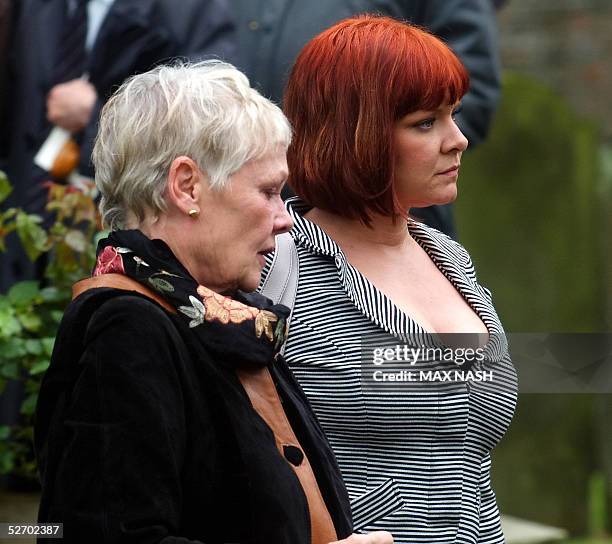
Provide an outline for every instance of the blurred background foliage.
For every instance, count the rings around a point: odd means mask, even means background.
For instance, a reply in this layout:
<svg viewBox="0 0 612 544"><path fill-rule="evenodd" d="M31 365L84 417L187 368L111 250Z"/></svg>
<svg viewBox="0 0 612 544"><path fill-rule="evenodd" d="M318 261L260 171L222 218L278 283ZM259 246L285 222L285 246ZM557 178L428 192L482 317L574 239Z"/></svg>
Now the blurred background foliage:
<svg viewBox="0 0 612 544"><path fill-rule="evenodd" d="M90 273L95 259L94 238L100 227L98 214L93 199L86 194L71 187L48 183L49 199L47 209L53 219L49 227L45 228L40 217L12 207L0 213L0 251L4 251L6 236L17 235L31 260L44 259L46 285L41 286L37 281L24 281L14 284L6 294L0 294L0 393L5 389L8 380L17 380L23 385L24 394L20 409L20 421L13 426L0 425L0 474L10 474L29 480L37 479L37 474L32 452L32 420L42 376L49 364L56 332L64 310L70 300L72 284ZM9 196L12 187L4 174L0 172L0 204Z"/></svg>
<svg viewBox="0 0 612 544"><path fill-rule="evenodd" d="M505 74L503 99L489 140L478 149L464 156L456 212L461 242L470 250L478 272L479 281L491 289L497 309L508 332L610 332L610 223L612 180L609 162L612 155L604 143L598 122L581 117L566 99L535 78L511 72ZM494 485L502 512L567 529L573 534L603 535L610 532L612 476L612 395L579 394L521 394L513 425L494 453Z"/></svg>
<svg viewBox="0 0 612 544"><path fill-rule="evenodd" d="M508 332L549 332L610 331L612 324L612 73L609 62L612 57L612 3L608 0L509 0L498 13L501 54L506 75L501 104L489 141L464 159L457 212L461 241L469 248L476 263L481 281L493 290L494 301ZM573 535L612 535L612 391L606 395L520 394L515 420L494 454L493 483L503 512L569 529Z"/></svg>
<svg viewBox="0 0 612 544"><path fill-rule="evenodd" d="M596 124L579 116L562 97L554 93L546 86L528 77L509 73L504 77L504 94L489 141L465 157L460 180L460 197L457 203L457 218L461 240L474 254L480 279L494 287L496 305L506 329L515 332L602 332L608 330L606 251L611 238L603 222L608 212L604 202L610 198L612 183L605 175L601 136Z"/></svg>

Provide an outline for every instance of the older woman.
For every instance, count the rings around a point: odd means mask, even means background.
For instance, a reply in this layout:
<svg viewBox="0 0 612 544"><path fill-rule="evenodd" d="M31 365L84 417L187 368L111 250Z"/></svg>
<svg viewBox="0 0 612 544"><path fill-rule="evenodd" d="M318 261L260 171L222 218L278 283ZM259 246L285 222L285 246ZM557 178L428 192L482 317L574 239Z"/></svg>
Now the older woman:
<svg viewBox="0 0 612 544"><path fill-rule="evenodd" d="M285 112L294 127L294 138L288 152L289 182L298 196L287 204L295 225L291 233L298 263L297 286L285 356L311 403L333 447L351 498L355 529L389 529L398 542L503 542L499 513L490 483L490 453L510 423L516 400L516 379L490 293L478 283L466 249L438 231L407 218L411 209L455 200L462 153L469 144L455 123L455 115L469 84L466 70L452 51L436 37L416 27L385 17L362 16L344 20L314 38L301 52L290 75L284 99ZM292 253L280 256L280 247L263 291L292 284L292 273L278 274Z"/></svg>
<svg viewBox="0 0 612 544"><path fill-rule="evenodd" d="M246 77L226 63L164 66L126 81L103 109L94 155L103 219L113 232L100 243L94 277L75 286L75 297L61 324L50 368L44 379L37 408L36 443L42 482L40 522L63 522L64 543L156 543L237 542L322 544L349 536L351 527L348 501L332 453L305 399L277 351L284 340L287 309L251 292L258 284L265 255L274 248L275 235L287 231L292 223L278 195L287 176L286 149L290 140L290 127L280 110L249 87ZM389 534L377 534L363 542L390 542Z"/></svg>

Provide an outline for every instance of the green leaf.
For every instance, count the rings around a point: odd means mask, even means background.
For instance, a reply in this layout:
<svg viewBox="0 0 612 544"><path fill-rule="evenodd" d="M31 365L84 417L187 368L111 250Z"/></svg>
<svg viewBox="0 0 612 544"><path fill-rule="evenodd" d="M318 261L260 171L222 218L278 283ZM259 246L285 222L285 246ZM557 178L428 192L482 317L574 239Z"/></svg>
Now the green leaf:
<svg viewBox="0 0 612 544"><path fill-rule="evenodd" d="M30 375L34 375L39 374L45 372L48 368L50 364L50 360L41 360L34 364L30 369Z"/></svg>
<svg viewBox="0 0 612 544"><path fill-rule="evenodd" d="M84 235L81 231L74 229L69 230L64 239L65 243L74 250L80 253L85 251L88 243Z"/></svg>
<svg viewBox="0 0 612 544"><path fill-rule="evenodd" d="M34 261L41 253L45 251L48 237L46 231L38 224L42 222L42 218L36 215L19 212L16 219L17 232L20 238L23 248L30 259Z"/></svg>
<svg viewBox="0 0 612 544"><path fill-rule="evenodd" d="M63 312L58 310L53 310L50 312L50 316L54 323L55 323L59 324L63 318Z"/></svg>
<svg viewBox="0 0 612 544"><path fill-rule="evenodd" d="M13 308L8 308L0 309L0 338L9 338L12 336L21 332L22 328L19 321L16 317Z"/></svg>
<svg viewBox="0 0 612 544"><path fill-rule="evenodd" d="M30 354L34 355L38 355L42 354L43 350L42 342L37 339L26 339L24 343L25 350Z"/></svg>
<svg viewBox="0 0 612 544"><path fill-rule="evenodd" d="M0 474L6 474L10 473L14 470L15 464L15 457L12 451L8 450L6 451L0 451Z"/></svg>
<svg viewBox="0 0 612 544"><path fill-rule="evenodd" d="M41 343L43 347L44 354L49 357L52 355L55 339L55 337L47 337L41 339Z"/></svg>
<svg viewBox="0 0 612 544"><path fill-rule="evenodd" d="M38 282L34 281L23 281L18 283L17 283L11 287L7 295L10 302L15 305L24 306L33 302L35 298L39 296L40 292Z"/></svg>
<svg viewBox="0 0 612 544"><path fill-rule="evenodd" d="M0 343L0 361L5 360L23 357L27 352L22 338L13 336L11 336L4 341Z"/></svg>
<svg viewBox="0 0 612 544"><path fill-rule="evenodd" d="M2 218L4 222L8 221L10 219L14 218L17 214L19 210L16 208L10 208L5 211L2 212Z"/></svg>
<svg viewBox="0 0 612 544"><path fill-rule="evenodd" d="M150 277L148 281L157 291L166 292L174 292L174 287L167 281L160 278Z"/></svg>
<svg viewBox="0 0 612 544"><path fill-rule="evenodd" d="M19 379L19 368L17 362L8 362L0 365L0 373L4 378L11 379Z"/></svg>
<svg viewBox="0 0 612 544"><path fill-rule="evenodd" d="M46 287L40 290L40 294L44 302L60 302L64 301L65 297L64 293L63 293L56 287Z"/></svg>
<svg viewBox="0 0 612 544"><path fill-rule="evenodd" d="M26 397L21 406L21 413L27 415L32 415L35 409L38 396L38 393L32 393Z"/></svg>
<svg viewBox="0 0 612 544"><path fill-rule="evenodd" d="M29 331L33 332L37 332L40 328L42 324L42 321L39 316L33 313L25 313L18 316L19 321L24 328Z"/></svg>
<svg viewBox="0 0 612 544"><path fill-rule="evenodd" d="M15 208L11 208L2 212L0 209L0 251L6 251L5 238L12 232L16 229L15 222L11 220L17 213L17 211Z"/></svg>
<svg viewBox="0 0 612 544"><path fill-rule="evenodd" d="M59 239L63 239L65 236L68 230L67 226L62 223L58 222L57 222L53 224L49 230L49 234Z"/></svg>
<svg viewBox="0 0 612 544"><path fill-rule="evenodd" d="M12 191L12 187L6 175L3 171L0 171L0 203L4 201L8 197Z"/></svg>
<svg viewBox="0 0 612 544"><path fill-rule="evenodd" d="M11 431L10 427L5 425L1 425L0 428L0 440L4 440L8 439L11 433Z"/></svg>

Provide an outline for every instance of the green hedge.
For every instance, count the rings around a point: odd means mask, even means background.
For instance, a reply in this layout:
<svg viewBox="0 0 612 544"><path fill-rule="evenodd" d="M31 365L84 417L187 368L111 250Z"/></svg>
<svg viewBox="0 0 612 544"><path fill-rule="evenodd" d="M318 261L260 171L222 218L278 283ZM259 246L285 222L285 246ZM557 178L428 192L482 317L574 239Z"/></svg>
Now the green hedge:
<svg viewBox="0 0 612 544"><path fill-rule="evenodd" d="M492 290L496 307L508 332L598 332L610 330L609 316L610 178L604 159L608 161L596 123L579 117L564 99L536 81L514 74L507 74L504 83L504 95L490 139L478 149L464 156L456 212L460 239L471 253L481 282ZM515 419L508 433L494 454L494 483L502 512L566 528L578 534L588 531L588 480L593 471L605 468L602 452L609 452L610 445L600 431L605 423L599 413L612 413L610 395L521 395Z"/></svg>

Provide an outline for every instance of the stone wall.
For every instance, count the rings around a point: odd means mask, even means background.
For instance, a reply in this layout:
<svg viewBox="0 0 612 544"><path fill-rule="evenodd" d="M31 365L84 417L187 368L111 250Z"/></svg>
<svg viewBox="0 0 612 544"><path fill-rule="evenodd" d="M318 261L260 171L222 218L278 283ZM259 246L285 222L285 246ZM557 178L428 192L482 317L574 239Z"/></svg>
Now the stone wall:
<svg viewBox="0 0 612 544"><path fill-rule="evenodd" d="M568 99L577 112L601 121L606 140L612 141L612 0L509 0L499 13L500 41L504 68L535 77Z"/></svg>

